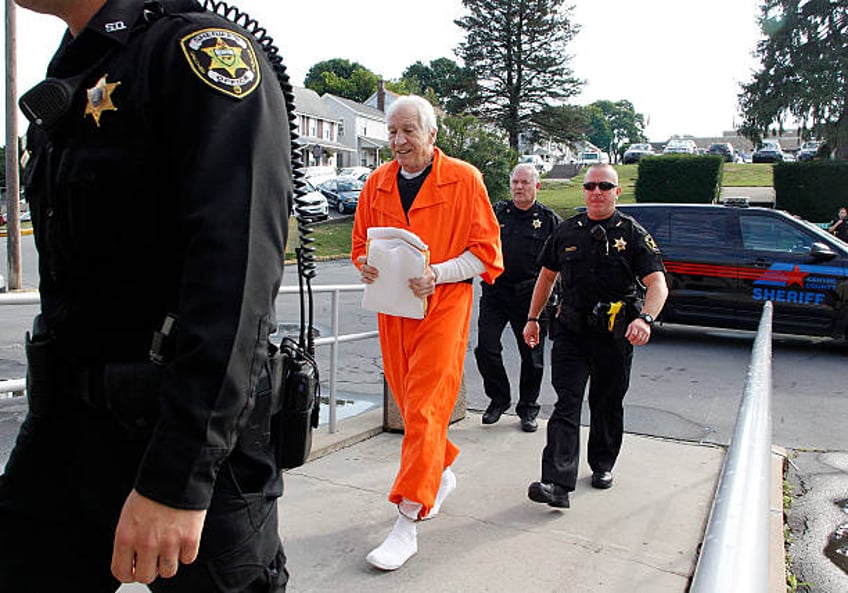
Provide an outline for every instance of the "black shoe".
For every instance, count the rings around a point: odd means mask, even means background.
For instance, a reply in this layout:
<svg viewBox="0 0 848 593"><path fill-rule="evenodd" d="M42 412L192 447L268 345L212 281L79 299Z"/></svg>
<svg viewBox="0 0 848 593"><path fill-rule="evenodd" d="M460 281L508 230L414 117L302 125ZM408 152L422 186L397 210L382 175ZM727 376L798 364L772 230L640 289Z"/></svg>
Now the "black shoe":
<svg viewBox="0 0 848 593"><path fill-rule="evenodd" d="M608 489L612 487L613 483L613 477L611 472L607 471L596 471L592 473L591 484L592 487L598 489Z"/></svg>
<svg viewBox="0 0 848 593"><path fill-rule="evenodd" d="M570 508L569 494L563 487L553 483L533 482L528 489L528 496L532 501L540 503L545 503L552 507L561 508Z"/></svg>
<svg viewBox="0 0 848 593"><path fill-rule="evenodd" d="M533 432L537 431L538 427L537 422L535 418L521 418L521 430L525 432Z"/></svg>
<svg viewBox="0 0 848 593"><path fill-rule="evenodd" d="M488 425L493 424L498 422L501 416L506 410L508 406L504 407L493 403L488 406L482 417L482 424Z"/></svg>

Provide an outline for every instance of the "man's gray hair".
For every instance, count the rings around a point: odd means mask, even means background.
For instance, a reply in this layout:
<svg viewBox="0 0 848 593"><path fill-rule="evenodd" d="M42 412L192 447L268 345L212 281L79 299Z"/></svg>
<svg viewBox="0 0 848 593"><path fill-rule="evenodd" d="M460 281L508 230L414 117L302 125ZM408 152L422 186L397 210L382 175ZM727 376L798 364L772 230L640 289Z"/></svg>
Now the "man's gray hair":
<svg viewBox="0 0 848 593"><path fill-rule="evenodd" d="M517 171L524 169L531 171L533 175L533 179L534 183L540 183L540 175L538 170L534 164L530 163L519 163L511 170L509 178L511 183Z"/></svg>
<svg viewBox="0 0 848 593"><path fill-rule="evenodd" d="M386 119L389 120L396 111L402 107L409 106L413 107L418 113L420 122L425 131L430 132L434 132L438 130L436 115L432 105L425 98L415 95L404 95L395 99L388 108L386 112Z"/></svg>

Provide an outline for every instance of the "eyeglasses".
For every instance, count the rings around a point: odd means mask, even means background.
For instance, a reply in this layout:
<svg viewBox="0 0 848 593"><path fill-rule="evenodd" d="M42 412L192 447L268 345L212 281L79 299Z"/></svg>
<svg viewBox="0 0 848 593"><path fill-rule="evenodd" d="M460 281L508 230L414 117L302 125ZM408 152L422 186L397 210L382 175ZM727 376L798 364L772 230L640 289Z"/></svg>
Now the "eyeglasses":
<svg viewBox="0 0 848 593"><path fill-rule="evenodd" d="M583 182L583 188L588 191L593 191L597 188L600 188L603 192L609 191L618 186L613 183L605 181L599 182L589 181L591 182Z"/></svg>

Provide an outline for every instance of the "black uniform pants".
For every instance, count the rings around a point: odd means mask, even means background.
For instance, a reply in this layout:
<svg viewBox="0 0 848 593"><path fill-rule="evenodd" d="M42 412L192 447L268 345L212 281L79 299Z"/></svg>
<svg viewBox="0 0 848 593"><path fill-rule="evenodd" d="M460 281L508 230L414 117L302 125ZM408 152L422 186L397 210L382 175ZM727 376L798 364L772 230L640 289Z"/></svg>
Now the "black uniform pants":
<svg viewBox="0 0 848 593"><path fill-rule="evenodd" d="M71 403L49 416L27 416L0 481L0 590L4 593L112 593L121 585L110 573L114 534L122 506L133 485L135 473L145 448L145 439L129 438L105 410L91 408L81 403ZM236 449L221 467L204 526L198 559L190 565L181 565L174 579L157 579L148 587L155 593L173 591L188 593L284 592L288 578L282 546L277 529L277 502L282 486L269 448L246 452Z"/></svg>
<svg viewBox="0 0 848 593"><path fill-rule="evenodd" d="M521 418L534 418L538 415L540 407L537 403L544 371L545 323L540 323L540 342L533 350L524 343L523 335L532 296L533 285L519 291L514 291L507 287L484 288L479 304L478 325L478 344L474 351L478 369L482 377L485 392L494 404L506 410L511 404L510 382L503 363L501 339L505 326L509 324L516 339L521 360L519 382L519 398L515 411Z"/></svg>
<svg viewBox="0 0 848 593"><path fill-rule="evenodd" d="M588 444L588 461L592 471L611 471L620 451L623 435L623 400L629 385L633 346L624 338L614 338L610 333L599 331L574 332L558 320L551 356L552 384L557 394L557 401L547 425L547 442L542 455L542 481L556 483L571 491L575 489L579 463L581 409L587 382L589 387L590 430Z"/></svg>

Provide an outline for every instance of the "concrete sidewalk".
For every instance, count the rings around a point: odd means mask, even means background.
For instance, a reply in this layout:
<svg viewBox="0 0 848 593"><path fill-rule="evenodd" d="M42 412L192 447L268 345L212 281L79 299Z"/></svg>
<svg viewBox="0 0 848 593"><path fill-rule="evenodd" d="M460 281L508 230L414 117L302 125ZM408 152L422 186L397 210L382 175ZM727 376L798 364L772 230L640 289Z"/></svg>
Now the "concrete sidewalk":
<svg viewBox="0 0 848 593"><path fill-rule="evenodd" d="M397 469L402 435L385 433L324 456L286 474L286 493L281 502L281 526L291 573L289 593L325 592L354 593L393 591L402 593L551 592L620 592L684 593L689 585L724 455L723 449L626 434L612 490L598 491L589 486L590 472L584 461L571 509L562 511L527 500L527 484L539 478L541 452L545 442L545 422L533 435L521 432L514 421L483 427L477 413L451 426L450 437L462 450L454 466L459 487L446 502L438 518L419 525L419 553L393 574L377 571L365 562L365 555L388 534L398 511L385 498ZM338 435L317 434L316 454L383 418L374 412L343 422Z"/></svg>
<svg viewBox="0 0 848 593"><path fill-rule="evenodd" d="M725 453L724 448L626 434L612 489L603 492L589 487L590 471L585 462L586 427L582 432L583 452L579 482L571 498L572 509L560 510L527 500L527 484L539 478L541 452L545 442L545 421L537 433L524 433L507 417L498 424L483 427L477 412L451 425L449 436L462 450L454 466L459 485L434 520L418 524L418 553L396 572L374 570L364 558L390 531L398 512L386 499L398 465L402 435L382 432L383 411L378 409L343 420L336 434L329 434L324 426L315 432L312 458L305 466L286 472L285 493L280 502L280 531L284 541L291 575L288 593L540 593L685 593L690 583ZM773 542L770 592L784 591L779 458L773 474ZM148 588L138 584L121 586L120 593L140 593Z"/></svg>

